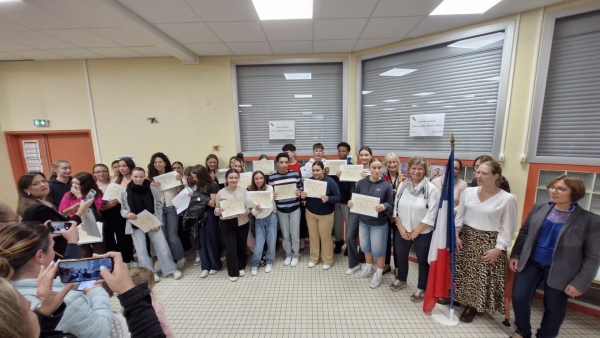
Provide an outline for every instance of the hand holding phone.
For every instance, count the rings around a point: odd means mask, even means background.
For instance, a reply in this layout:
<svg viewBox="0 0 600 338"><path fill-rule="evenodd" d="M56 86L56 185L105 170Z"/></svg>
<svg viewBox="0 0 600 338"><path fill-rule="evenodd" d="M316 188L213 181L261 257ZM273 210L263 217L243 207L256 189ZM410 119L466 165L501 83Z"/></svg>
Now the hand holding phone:
<svg viewBox="0 0 600 338"><path fill-rule="evenodd" d="M53 234L61 234L61 229L69 230L71 226L71 222L52 221L49 226L52 231Z"/></svg>
<svg viewBox="0 0 600 338"><path fill-rule="evenodd" d="M58 270L58 264L51 262L47 267L41 266L40 273L37 279L37 297L42 300L40 307L37 311L41 314L47 316L51 316L62 304L67 293L73 288L73 284L66 284L64 288L57 292L52 290L53 282Z"/></svg>
<svg viewBox="0 0 600 338"><path fill-rule="evenodd" d="M112 271L113 269L113 260L109 257L105 258L99 257L97 258L90 258L75 260L66 260L58 262L59 270L59 275L62 283L71 283L97 280L102 279L100 272L100 267L103 266Z"/></svg>
<svg viewBox="0 0 600 338"><path fill-rule="evenodd" d="M114 265L114 270L102 269L100 273L102 277L107 284L110 288L110 289L119 294L122 294L126 292L135 287L130 275L128 266L124 263L120 252L108 252L101 257L111 258Z"/></svg>
<svg viewBox="0 0 600 338"><path fill-rule="evenodd" d="M84 199L84 201L88 201L92 199L94 199L95 195L96 195L96 191L94 189L90 189L90 190Z"/></svg>

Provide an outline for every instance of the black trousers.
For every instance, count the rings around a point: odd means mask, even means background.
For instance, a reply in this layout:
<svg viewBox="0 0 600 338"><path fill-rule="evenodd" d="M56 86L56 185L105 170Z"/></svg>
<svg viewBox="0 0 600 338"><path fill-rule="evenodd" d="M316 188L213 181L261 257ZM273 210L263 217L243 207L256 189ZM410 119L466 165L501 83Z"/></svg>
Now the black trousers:
<svg viewBox="0 0 600 338"><path fill-rule="evenodd" d="M224 237L226 249L226 263L229 277L239 277L239 270L244 269L247 263L247 240L249 228L249 222L239 227L237 218L220 221L221 227L225 232Z"/></svg>
<svg viewBox="0 0 600 338"><path fill-rule="evenodd" d="M112 251L121 252L124 263L128 263L134 260L133 248L134 248L132 239L130 235L125 234L126 221L127 220L120 215L120 204L110 209L101 212L104 223L103 224L103 234L106 252Z"/></svg>
<svg viewBox="0 0 600 338"><path fill-rule="evenodd" d="M421 234L413 241L408 241L402 238L397 228L395 228L395 250L398 261L394 263L398 265L398 271L397 280L406 282L409 269L409 263L408 258L411 247L413 247L418 261L418 281L417 288L424 290L426 289L429 271L430 266L428 262L428 255L433 231L426 234Z"/></svg>

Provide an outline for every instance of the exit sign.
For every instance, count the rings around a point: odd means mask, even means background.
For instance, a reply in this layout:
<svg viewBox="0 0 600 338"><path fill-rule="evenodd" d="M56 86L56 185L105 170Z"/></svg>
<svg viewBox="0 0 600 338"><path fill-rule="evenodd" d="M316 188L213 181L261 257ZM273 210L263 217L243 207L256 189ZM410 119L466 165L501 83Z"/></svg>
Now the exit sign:
<svg viewBox="0 0 600 338"><path fill-rule="evenodd" d="M49 120L39 119L34 119L34 126L39 127L49 127Z"/></svg>

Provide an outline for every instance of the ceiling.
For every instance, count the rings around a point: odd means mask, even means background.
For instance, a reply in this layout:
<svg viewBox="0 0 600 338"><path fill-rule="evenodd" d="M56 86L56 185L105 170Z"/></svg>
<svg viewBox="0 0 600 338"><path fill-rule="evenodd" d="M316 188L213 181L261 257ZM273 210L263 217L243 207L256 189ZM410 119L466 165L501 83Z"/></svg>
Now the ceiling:
<svg viewBox="0 0 600 338"><path fill-rule="evenodd" d="M195 62L196 56L296 54L334 52L352 52L379 46L406 39L426 35L570 0L504 0L481 15L428 16L443 0L314 0L313 19L299 20L260 21L251 0L25 0L20 2L0 2L0 61L15 60L83 59L175 56L185 62Z"/></svg>

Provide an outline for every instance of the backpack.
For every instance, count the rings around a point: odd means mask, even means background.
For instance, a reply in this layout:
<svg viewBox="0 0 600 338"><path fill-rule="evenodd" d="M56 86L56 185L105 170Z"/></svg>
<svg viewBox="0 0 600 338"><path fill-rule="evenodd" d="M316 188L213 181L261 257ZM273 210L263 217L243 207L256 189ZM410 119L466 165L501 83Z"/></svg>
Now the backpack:
<svg viewBox="0 0 600 338"><path fill-rule="evenodd" d="M192 230L192 234L194 238L197 238L199 229L203 228L206 220L207 216L205 212L207 203L210 201L210 196L195 190L192 195L189 205L184 214L183 218L182 227L182 231Z"/></svg>

